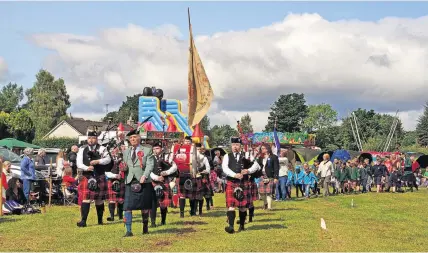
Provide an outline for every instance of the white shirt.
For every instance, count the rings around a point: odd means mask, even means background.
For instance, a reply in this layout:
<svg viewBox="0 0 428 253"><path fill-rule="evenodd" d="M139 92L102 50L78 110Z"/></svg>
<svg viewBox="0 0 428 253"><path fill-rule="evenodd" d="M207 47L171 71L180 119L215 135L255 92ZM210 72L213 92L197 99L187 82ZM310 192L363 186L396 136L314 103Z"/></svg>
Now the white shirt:
<svg viewBox="0 0 428 253"><path fill-rule="evenodd" d="M321 177L327 177L332 175L333 167L333 165L331 161L326 162L322 161L319 165L319 167L317 171L317 175L319 172L321 175Z"/></svg>
<svg viewBox="0 0 428 253"><path fill-rule="evenodd" d="M87 145L85 145L80 148L77 154L76 164L78 168L84 171L87 171L89 166L84 165L83 162L83 152ZM100 146L98 152L101 154L100 165L106 165L110 163L111 161L111 159L107 151L106 147L102 146Z"/></svg>
<svg viewBox="0 0 428 253"><path fill-rule="evenodd" d="M64 160L63 158L59 158L58 160L57 158L56 165L56 173L58 177L62 177L64 168L63 162L64 164Z"/></svg>
<svg viewBox="0 0 428 253"><path fill-rule="evenodd" d="M289 163L288 158L286 157L279 157L279 163L280 167L279 172L279 177L287 176L288 175Z"/></svg>
<svg viewBox="0 0 428 253"><path fill-rule="evenodd" d="M235 177L236 175L235 171L234 173L228 166L229 164L229 155L224 155L222 165L223 173L230 177ZM257 171L260 170L260 167L258 163L256 162L254 162L252 166L248 169L249 174L252 174ZM250 159L252 162L254 159L254 157L253 159L247 151L245 154L245 158L248 159ZM238 161L240 158L241 153L237 153L236 158ZM235 154L233 154L234 156L235 158Z"/></svg>
<svg viewBox="0 0 428 253"><path fill-rule="evenodd" d="M172 174L177 171L177 165L172 160L171 165L172 165L169 169L165 171L167 175L167 176ZM156 175L155 173L151 172L150 176L152 180L158 181L160 176ZM168 159L165 159L165 161L168 161Z"/></svg>

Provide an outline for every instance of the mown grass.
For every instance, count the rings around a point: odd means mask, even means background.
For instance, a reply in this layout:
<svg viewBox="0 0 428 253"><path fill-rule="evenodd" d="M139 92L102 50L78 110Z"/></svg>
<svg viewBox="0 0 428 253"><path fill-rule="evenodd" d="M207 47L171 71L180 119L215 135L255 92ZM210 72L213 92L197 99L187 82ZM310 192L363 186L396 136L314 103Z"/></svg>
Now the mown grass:
<svg viewBox="0 0 428 253"><path fill-rule="evenodd" d="M96 225L95 207L91 207L90 219L87 228L77 228L76 223L80 218L78 207L55 206L48 209L46 214L0 217L0 251L163 251L244 251L248 252L263 251L412 251L425 251L426 247L423 243L423 238L427 238L428 234L425 211L427 204L427 190L423 189L413 193L395 194L388 193L340 196L283 202L274 202L274 211L261 211L261 202L257 201L255 221L247 225L247 231L231 235L224 232L226 221L223 194L216 194L214 203L215 209L205 213L204 217L193 217L179 218L178 209L171 209L168 215L166 226L150 229L150 234L142 236L141 231L142 227L140 214L134 213L133 238L122 238L125 231L124 224L118 221L102 226ZM328 230L322 232L320 228L320 217L325 219ZM350 207L352 198L356 207Z"/></svg>

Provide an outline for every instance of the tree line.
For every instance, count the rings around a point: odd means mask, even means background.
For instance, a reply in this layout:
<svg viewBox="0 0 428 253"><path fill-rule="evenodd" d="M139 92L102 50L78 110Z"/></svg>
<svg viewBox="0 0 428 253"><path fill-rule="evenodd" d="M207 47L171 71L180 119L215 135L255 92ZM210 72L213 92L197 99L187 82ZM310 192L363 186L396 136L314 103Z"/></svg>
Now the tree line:
<svg viewBox="0 0 428 253"><path fill-rule="evenodd" d="M0 92L0 139L10 137L29 142L43 138L49 131L61 121L68 118L67 111L71 105L63 78L56 79L51 73L42 69L36 74L36 80L31 88L24 91L23 87L15 83L9 83L3 86ZM292 93L290 94L280 95L271 108L264 131L271 132L275 125L278 132L304 132L316 134L317 145L324 149L334 149L341 148L353 150L357 150L357 144L353 135L351 123L352 119L349 115L338 120L338 113L328 104L307 105L304 94ZM364 150L380 150L385 142L394 120L393 116L359 108L353 112L356 117L360 135ZM428 147L428 101L423 114L419 117L416 131L404 131L401 121L399 119L390 149L394 149L398 146L410 147L414 149ZM209 116L205 116L200 124L204 133L209 136L211 146L222 146L229 144L230 137L238 135L236 125L215 125L211 126ZM138 108L139 98L143 93L127 96L117 111L110 112L101 120L106 121L111 117L115 123L125 122L131 117L134 122L138 122ZM240 117L240 124L243 132L248 133L254 132L251 116L247 114Z"/></svg>

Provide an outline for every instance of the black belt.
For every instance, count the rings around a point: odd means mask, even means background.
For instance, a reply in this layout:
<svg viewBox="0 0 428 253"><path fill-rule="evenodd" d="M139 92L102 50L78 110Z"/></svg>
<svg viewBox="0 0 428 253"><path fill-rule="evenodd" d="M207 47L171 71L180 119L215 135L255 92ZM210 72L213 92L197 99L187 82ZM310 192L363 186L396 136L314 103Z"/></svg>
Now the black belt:
<svg viewBox="0 0 428 253"><path fill-rule="evenodd" d="M226 179L226 180L231 182L234 183L238 183L246 181L248 181L248 179L244 179L244 178L240 180L240 179L235 178L227 176Z"/></svg>

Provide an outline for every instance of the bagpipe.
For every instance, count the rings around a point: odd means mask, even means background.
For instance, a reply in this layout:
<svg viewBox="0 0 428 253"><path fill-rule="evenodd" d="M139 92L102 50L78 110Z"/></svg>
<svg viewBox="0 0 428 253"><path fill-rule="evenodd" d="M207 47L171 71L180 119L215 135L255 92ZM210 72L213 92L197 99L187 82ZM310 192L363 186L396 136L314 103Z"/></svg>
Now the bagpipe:
<svg viewBox="0 0 428 253"><path fill-rule="evenodd" d="M243 178L244 179L248 180L249 179L251 175L245 174L247 175L243 175L243 177L240 181L240 186L235 188L234 191L234 196L236 200L241 201L244 199L244 190L243 190L245 186L243 182ZM245 152L242 152L241 150L240 157L240 161L242 170L246 169L247 170L252 167L255 161L251 161L250 157L248 158L245 157Z"/></svg>

